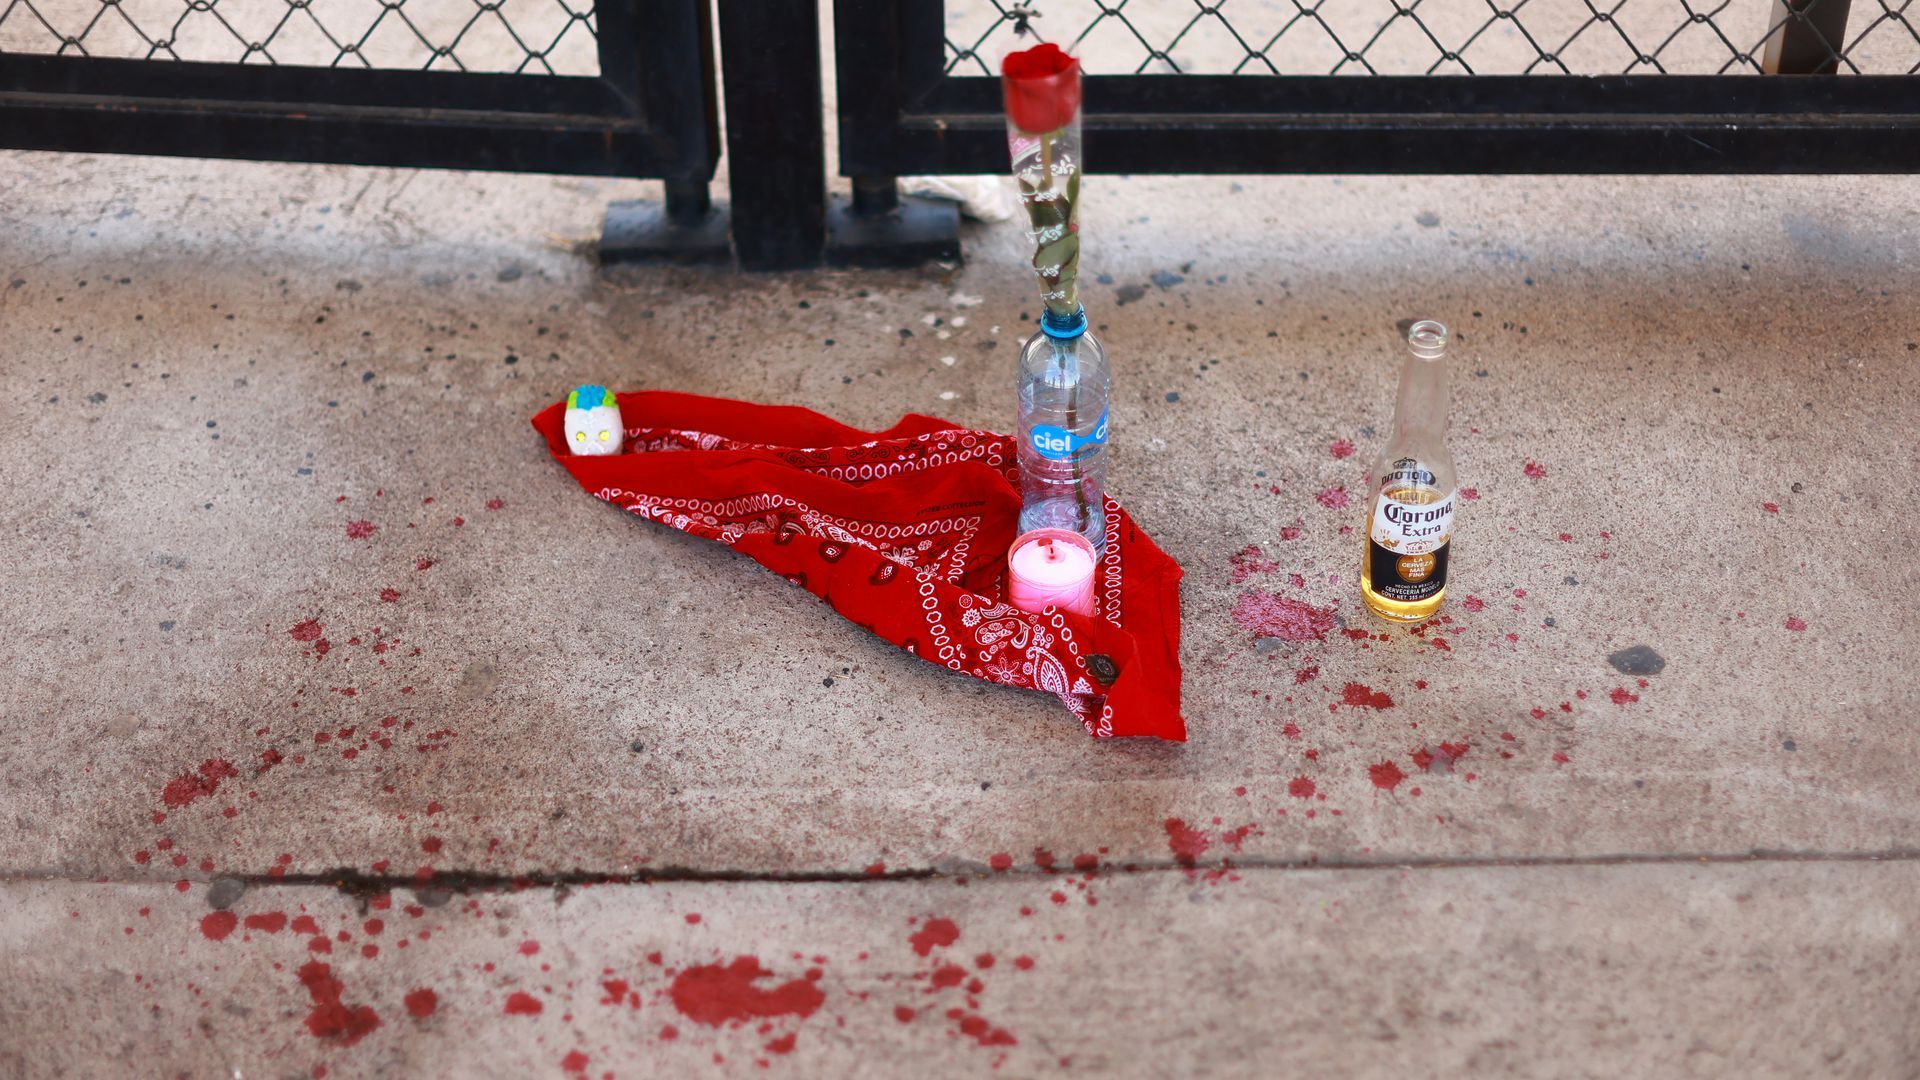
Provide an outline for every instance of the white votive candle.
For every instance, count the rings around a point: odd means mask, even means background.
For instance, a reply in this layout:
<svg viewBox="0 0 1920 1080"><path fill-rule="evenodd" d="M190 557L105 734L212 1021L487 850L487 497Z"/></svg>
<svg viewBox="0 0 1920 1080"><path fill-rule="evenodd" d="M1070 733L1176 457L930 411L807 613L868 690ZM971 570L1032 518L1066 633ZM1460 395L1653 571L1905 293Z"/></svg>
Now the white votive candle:
<svg viewBox="0 0 1920 1080"><path fill-rule="evenodd" d="M1095 613L1094 588L1096 557L1092 544L1079 534L1068 530L1051 528L1032 531L1017 537L1009 552L1009 598L1014 607L1037 614L1050 605L1090 617Z"/></svg>

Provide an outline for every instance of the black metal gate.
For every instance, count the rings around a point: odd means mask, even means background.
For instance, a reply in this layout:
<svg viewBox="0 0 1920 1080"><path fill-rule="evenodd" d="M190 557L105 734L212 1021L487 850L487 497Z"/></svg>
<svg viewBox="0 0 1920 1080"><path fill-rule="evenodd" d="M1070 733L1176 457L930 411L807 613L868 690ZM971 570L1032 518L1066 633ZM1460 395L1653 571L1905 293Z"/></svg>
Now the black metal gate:
<svg viewBox="0 0 1920 1080"><path fill-rule="evenodd" d="M171 0L136 14L132 0L0 0L0 111L0 144L12 148L648 177L666 180L671 218L685 228L709 216L707 187L719 158L712 43L707 5L699 0L607 0L573 9L561 0L514 25L500 0L468 0L430 10L431 0L379 0L349 25L321 21L312 0L278 0L245 6L219 0ZM595 72L567 74L567 64Z"/></svg>
<svg viewBox="0 0 1920 1080"><path fill-rule="evenodd" d="M725 255L728 229L706 197L718 156L716 74L726 87L732 247L746 268L899 261L958 252L956 213L899 198L899 175L1003 172L1008 167L994 62L1023 24L1088 56L1085 132L1089 164L1096 171L1142 173L1805 173L1920 172L1920 30L1898 0L1600 0L1028 0L833 0L840 173L853 179L854 199L828 212L818 0L567 0L355 0L362 21L343 33L315 15L320 0L0 0L0 147L658 177L667 182L666 210L641 229L610 211L603 253ZM726 67L714 70L716 24Z"/></svg>

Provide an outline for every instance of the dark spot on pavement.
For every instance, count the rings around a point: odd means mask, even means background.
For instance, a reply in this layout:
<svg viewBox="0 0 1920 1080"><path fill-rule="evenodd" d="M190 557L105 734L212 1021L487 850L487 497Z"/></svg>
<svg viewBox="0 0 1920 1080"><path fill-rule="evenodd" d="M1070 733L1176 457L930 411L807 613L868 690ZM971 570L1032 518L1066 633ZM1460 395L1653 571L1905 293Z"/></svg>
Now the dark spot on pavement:
<svg viewBox="0 0 1920 1080"><path fill-rule="evenodd" d="M1619 672L1630 675L1656 675L1662 672L1666 664L1665 658L1651 647L1643 643L1615 652L1607 657L1609 663Z"/></svg>
<svg viewBox="0 0 1920 1080"><path fill-rule="evenodd" d="M1440 226L1440 217L1432 211L1422 211L1415 216L1415 222L1422 227L1432 228Z"/></svg>
<svg viewBox="0 0 1920 1080"><path fill-rule="evenodd" d="M246 890L246 883L241 879L229 876L222 876L212 879L206 895L207 901L211 907L220 910L228 910L239 900Z"/></svg>
<svg viewBox="0 0 1920 1080"><path fill-rule="evenodd" d="M1185 278L1181 275L1168 271L1156 271L1150 275L1151 282L1156 286L1162 289L1167 289L1184 282Z"/></svg>
<svg viewBox="0 0 1920 1080"><path fill-rule="evenodd" d="M1166 393L1165 400L1169 403L1177 403L1180 399L1180 394L1176 391Z"/></svg>
<svg viewBox="0 0 1920 1080"><path fill-rule="evenodd" d="M1783 741L1782 746L1785 751L1797 751L1797 745L1793 739L1788 738Z"/></svg>
<svg viewBox="0 0 1920 1080"><path fill-rule="evenodd" d="M1119 287L1116 291L1116 306L1124 306L1131 302L1137 301L1144 297L1147 290L1146 286L1139 284L1127 284Z"/></svg>

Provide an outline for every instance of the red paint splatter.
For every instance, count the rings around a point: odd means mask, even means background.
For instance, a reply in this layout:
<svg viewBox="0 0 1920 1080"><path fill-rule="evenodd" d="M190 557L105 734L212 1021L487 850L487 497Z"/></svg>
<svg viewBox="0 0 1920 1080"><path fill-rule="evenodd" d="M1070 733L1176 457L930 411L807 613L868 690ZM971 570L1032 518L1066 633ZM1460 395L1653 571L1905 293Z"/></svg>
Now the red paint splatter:
<svg viewBox="0 0 1920 1080"><path fill-rule="evenodd" d="M825 996L813 980L797 979L766 990L753 984L772 975L752 956L740 956L728 965L696 965L678 974L669 989L676 1010L694 1022L713 1027L756 1019L792 1016L803 1018L811 1015L825 1002Z"/></svg>
<svg viewBox="0 0 1920 1080"><path fill-rule="evenodd" d="M1639 696L1630 692L1624 688L1615 688L1609 695L1611 701L1617 705L1623 705L1640 701Z"/></svg>
<svg viewBox="0 0 1920 1080"><path fill-rule="evenodd" d="M300 934L319 934L319 928L313 916L309 915L295 916L290 925L293 932Z"/></svg>
<svg viewBox="0 0 1920 1080"><path fill-rule="evenodd" d="M1533 461L1526 461L1523 471L1528 478L1535 480L1543 479L1547 474L1546 466Z"/></svg>
<svg viewBox="0 0 1920 1080"><path fill-rule="evenodd" d="M1342 703L1348 706L1378 709L1390 708L1394 706L1394 700L1385 691L1376 691L1358 682L1350 682L1343 687Z"/></svg>
<svg viewBox="0 0 1920 1080"><path fill-rule="evenodd" d="M1475 487L1468 487L1459 489L1459 495L1464 499L1470 501L1475 501L1481 496Z"/></svg>
<svg viewBox="0 0 1920 1080"><path fill-rule="evenodd" d="M1337 617L1331 609L1316 608L1302 601L1277 596L1257 588L1243 592L1232 613L1233 620L1244 629L1257 635L1291 641L1324 640L1325 634L1337 626Z"/></svg>
<svg viewBox="0 0 1920 1080"><path fill-rule="evenodd" d="M276 911L249 915L244 920L245 927L249 930L256 930L271 934L276 934L282 931L287 926L287 917L284 913Z"/></svg>
<svg viewBox="0 0 1920 1080"><path fill-rule="evenodd" d="M1777 504L1770 502L1766 502L1762 504L1762 509L1769 513L1778 513L1780 508Z"/></svg>
<svg viewBox="0 0 1920 1080"><path fill-rule="evenodd" d="M1264 557L1260 548L1256 545L1248 545L1247 547L1230 557L1232 583L1239 584L1255 574L1268 573L1278 570L1280 563Z"/></svg>
<svg viewBox="0 0 1920 1080"><path fill-rule="evenodd" d="M1349 502L1349 495L1344 486L1337 486L1321 490L1315 495L1316 500L1321 506L1331 509L1345 508Z"/></svg>
<svg viewBox="0 0 1920 1080"><path fill-rule="evenodd" d="M912 1022L917 1017L917 1011L911 1007L903 1005L895 1007L894 1014L897 1021L904 1024Z"/></svg>
<svg viewBox="0 0 1920 1080"><path fill-rule="evenodd" d="M1191 869L1210 846L1210 840L1203 832L1189 827L1179 818L1169 818L1163 823L1167 834L1169 847L1177 862Z"/></svg>
<svg viewBox="0 0 1920 1080"><path fill-rule="evenodd" d="M1308 665L1296 671L1294 675L1296 685L1302 685L1316 678L1319 674L1319 669L1317 665Z"/></svg>
<svg viewBox="0 0 1920 1080"><path fill-rule="evenodd" d="M430 558L422 557L416 562L416 571L424 571L430 569L435 565L435 561Z"/></svg>
<svg viewBox="0 0 1920 1080"><path fill-rule="evenodd" d="M1032 970L1035 965L1035 961L1029 956L1023 955L1015 958L1014 963L1019 970L1025 971Z"/></svg>
<svg viewBox="0 0 1920 1080"><path fill-rule="evenodd" d="M931 983L934 988L946 988L959 985L964 982L967 976L966 970L960 966L948 964L940 966L932 972Z"/></svg>
<svg viewBox="0 0 1920 1080"><path fill-rule="evenodd" d="M1389 760L1368 766L1369 778L1376 787L1390 791L1397 787L1406 777L1397 764Z"/></svg>
<svg viewBox="0 0 1920 1080"><path fill-rule="evenodd" d="M320 639L324 631L322 624L317 619L307 619L296 624L287 631L294 641L311 642Z"/></svg>
<svg viewBox="0 0 1920 1080"><path fill-rule="evenodd" d="M352 540L358 540L370 538L378 527L369 520L354 520L347 523L345 529L347 537Z"/></svg>
<svg viewBox="0 0 1920 1080"><path fill-rule="evenodd" d="M602 982L602 986L607 996L600 1000L601 1004L617 1005L624 1002L631 986L626 980L618 979L609 979Z"/></svg>
<svg viewBox="0 0 1920 1080"><path fill-rule="evenodd" d="M671 1041L677 1039L679 1033L676 1027L672 1025L664 1025L660 1032L658 1038L663 1041Z"/></svg>
<svg viewBox="0 0 1920 1080"><path fill-rule="evenodd" d="M1430 771L1435 756L1424 747L1412 752L1410 756L1414 765L1421 771Z"/></svg>
<svg viewBox="0 0 1920 1080"><path fill-rule="evenodd" d="M1804 620L1794 616L1788 616L1785 623L1785 628L1791 631L1798 632L1806 630L1808 625Z"/></svg>
<svg viewBox="0 0 1920 1080"><path fill-rule="evenodd" d="M389 603L397 602L400 596L398 590L390 588L383 588L380 592L379 597L382 602Z"/></svg>
<svg viewBox="0 0 1920 1080"><path fill-rule="evenodd" d="M1316 784L1311 778L1301 775L1289 781L1288 788L1289 795L1298 798L1305 799L1313 797L1316 792Z"/></svg>
<svg viewBox="0 0 1920 1080"><path fill-rule="evenodd" d="M562 1059L561 1066L565 1071L575 1073L584 1073L590 1061L589 1056L581 1051L575 1050L570 1052Z"/></svg>
<svg viewBox="0 0 1920 1080"><path fill-rule="evenodd" d="M214 794L222 780L238 776L238 772L232 764L224 759L209 758L199 766L198 775L193 772L187 772L169 782L162 791L162 799L166 806L177 808L187 805L199 798Z"/></svg>
<svg viewBox="0 0 1920 1080"><path fill-rule="evenodd" d="M504 503L501 499L496 497L489 500L485 505L488 510L498 510L503 508Z"/></svg>
<svg viewBox="0 0 1920 1080"><path fill-rule="evenodd" d="M431 1016L437 1009L437 993L431 988L418 988L406 994L404 1000L405 1006L409 1015L416 1018L425 1018Z"/></svg>
<svg viewBox="0 0 1920 1080"><path fill-rule="evenodd" d="M1470 612L1481 612L1485 607L1485 602L1476 596L1470 595L1463 599L1462 604L1463 608Z"/></svg>
<svg viewBox="0 0 1920 1080"><path fill-rule="evenodd" d="M307 1028L316 1038L338 1038L343 1046L351 1046L381 1025L374 1008L366 1005L348 1006L342 1002L343 984L331 975L330 965L314 959L301 967L296 974L311 997L313 1008L305 1020Z"/></svg>
<svg viewBox="0 0 1920 1080"><path fill-rule="evenodd" d="M1552 759L1555 763L1564 764L1570 762L1569 756L1562 752L1557 752L1552 755Z"/></svg>
<svg viewBox="0 0 1920 1080"><path fill-rule="evenodd" d="M1302 534L1302 528L1295 526L1283 526L1280 531L1280 537L1282 541L1290 541L1298 539Z"/></svg>
<svg viewBox="0 0 1920 1080"><path fill-rule="evenodd" d="M437 853L442 849L443 843L440 837L430 836L423 839L420 845L423 851L430 854Z"/></svg>
<svg viewBox="0 0 1920 1080"><path fill-rule="evenodd" d="M1344 439L1339 439L1329 444L1329 453L1336 459L1343 459L1355 453L1356 447L1351 441Z"/></svg>
<svg viewBox="0 0 1920 1080"><path fill-rule="evenodd" d="M1003 1029L993 1027L983 1018L977 1015L967 1014L958 1018L958 1025L962 1034L975 1039L981 1046L1010 1046L1017 1045L1017 1039Z"/></svg>
<svg viewBox="0 0 1920 1080"><path fill-rule="evenodd" d="M518 950L521 955L530 957L538 954L540 950L540 944L536 941L528 940L523 942L518 946Z"/></svg>
<svg viewBox="0 0 1920 1080"><path fill-rule="evenodd" d="M909 936L909 941L915 953L923 957L928 956L933 948L951 946L960 938L959 927L949 918L934 918L928 920L921 928Z"/></svg>
<svg viewBox="0 0 1920 1080"><path fill-rule="evenodd" d="M238 917L234 912L217 910L208 914L202 918L200 925L201 932L206 939L217 942L225 940L238 925L239 921Z"/></svg>
<svg viewBox="0 0 1920 1080"><path fill-rule="evenodd" d="M1301 730L1297 724L1289 721L1283 728L1283 735L1287 738L1293 740L1297 740L1301 738L1302 734Z"/></svg>
<svg viewBox="0 0 1920 1080"><path fill-rule="evenodd" d="M540 1000L526 993L516 991L507 998L504 1008L505 1013L511 1015L538 1015L543 1011L544 1005Z"/></svg>
<svg viewBox="0 0 1920 1080"><path fill-rule="evenodd" d="M797 1045L797 1033L789 1033L765 1043L765 1049L771 1053L782 1055L791 1053Z"/></svg>
<svg viewBox="0 0 1920 1080"><path fill-rule="evenodd" d="M1012 856L1008 853L998 853L989 857L989 864L991 869L997 872L1004 872L1011 869L1013 861Z"/></svg>

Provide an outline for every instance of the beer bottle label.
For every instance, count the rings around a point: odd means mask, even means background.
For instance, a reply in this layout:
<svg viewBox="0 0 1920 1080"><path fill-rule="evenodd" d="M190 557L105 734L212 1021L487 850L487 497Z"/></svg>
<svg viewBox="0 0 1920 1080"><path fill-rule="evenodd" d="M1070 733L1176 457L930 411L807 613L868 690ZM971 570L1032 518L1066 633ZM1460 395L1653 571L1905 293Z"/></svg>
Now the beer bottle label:
<svg viewBox="0 0 1920 1080"><path fill-rule="evenodd" d="M1401 502L1383 497L1375 501L1369 537L1369 574L1374 591L1386 599L1401 602L1414 602L1431 598L1444 588L1447 575L1450 535L1455 503L1452 493L1441 499L1426 503Z"/></svg>

